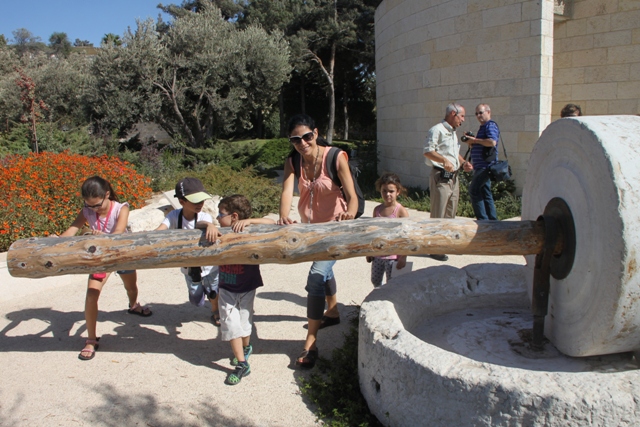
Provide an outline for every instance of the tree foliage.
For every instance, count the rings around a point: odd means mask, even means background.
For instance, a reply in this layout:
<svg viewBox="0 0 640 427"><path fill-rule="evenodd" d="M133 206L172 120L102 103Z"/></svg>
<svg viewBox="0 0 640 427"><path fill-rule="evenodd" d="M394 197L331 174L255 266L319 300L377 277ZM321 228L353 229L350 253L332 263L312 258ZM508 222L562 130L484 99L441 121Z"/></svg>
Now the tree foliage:
<svg viewBox="0 0 640 427"><path fill-rule="evenodd" d="M42 51L45 45L41 42L41 38L33 35L30 31L24 28L20 28L12 32L13 36L12 43L18 55L22 56L26 54L35 54Z"/></svg>
<svg viewBox="0 0 640 427"><path fill-rule="evenodd" d="M49 39L49 46L52 53L58 56L68 57L72 49L72 45L68 38L67 34L63 32L54 32Z"/></svg>
<svg viewBox="0 0 640 427"><path fill-rule="evenodd" d="M166 33L161 34L155 29L152 21L139 22L136 31L126 33L121 47L105 46L94 62L93 70L97 80L94 111L105 128L126 129L139 120L152 120L158 122L172 137L183 137L191 147L202 147L208 140L241 128L251 128L251 115L258 111L270 111L279 89L286 80L289 72L287 44L281 36L269 35L261 28L251 27L240 30L233 24L224 20L216 7L205 7L198 13L190 12L176 18Z"/></svg>

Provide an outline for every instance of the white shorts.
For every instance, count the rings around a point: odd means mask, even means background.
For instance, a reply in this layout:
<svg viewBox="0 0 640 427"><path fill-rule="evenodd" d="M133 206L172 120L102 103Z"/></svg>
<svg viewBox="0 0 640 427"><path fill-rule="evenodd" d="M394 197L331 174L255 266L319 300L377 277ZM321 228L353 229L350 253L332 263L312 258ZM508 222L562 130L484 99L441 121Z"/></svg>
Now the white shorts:
<svg viewBox="0 0 640 427"><path fill-rule="evenodd" d="M229 341L233 339L246 337L251 335L252 331L252 325L253 309L256 292L255 289L249 292L243 293L236 293L220 288L218 303L220 315L221 327L221 337L223 341Z"/></svg>

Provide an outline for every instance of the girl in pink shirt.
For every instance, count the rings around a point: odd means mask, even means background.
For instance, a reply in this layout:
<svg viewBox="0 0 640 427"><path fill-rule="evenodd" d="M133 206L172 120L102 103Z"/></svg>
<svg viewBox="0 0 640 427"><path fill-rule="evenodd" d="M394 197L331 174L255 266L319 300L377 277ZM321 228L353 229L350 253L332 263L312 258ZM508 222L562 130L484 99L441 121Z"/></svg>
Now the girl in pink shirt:
<svg viewBox="0 0 640 427"><path fill-rule="evenodd" d="M82 185L81 194L84 200L84 207L79 213L72 224L60 237L73 236L88 222L92 235L107 234L119 234L125 232L127 226L129 210L128 203L119 203L116 195L109 182L98 176L89 177ZM85 305L85 315L88 338L85 342L85 346L78 356L80 360L91 360L99 346L96 330L98 311L98 300L102 289L111 273L94 273L89 276ZM152 314L149 309L141 306L138 301L137 275L135 269L126 271L118 271L123 282L129 298L129 308L128 313L146 317Z"/></svg>

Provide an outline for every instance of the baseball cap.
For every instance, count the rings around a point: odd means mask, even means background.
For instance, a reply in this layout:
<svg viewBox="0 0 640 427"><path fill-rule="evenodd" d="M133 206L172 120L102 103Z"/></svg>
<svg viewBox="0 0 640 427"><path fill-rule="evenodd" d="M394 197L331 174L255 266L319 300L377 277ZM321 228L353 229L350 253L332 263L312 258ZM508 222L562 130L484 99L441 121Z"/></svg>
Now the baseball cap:
<svg viewBox="0 0 640 427"><path fill-rule="evenodd" d="M213 198L212 196L206 192L204 186L200 180L196 178L185 178L178 182L175 188L175 193L174 197L178 198L185 199L192 203L199 203L205 200Z"/></svg>

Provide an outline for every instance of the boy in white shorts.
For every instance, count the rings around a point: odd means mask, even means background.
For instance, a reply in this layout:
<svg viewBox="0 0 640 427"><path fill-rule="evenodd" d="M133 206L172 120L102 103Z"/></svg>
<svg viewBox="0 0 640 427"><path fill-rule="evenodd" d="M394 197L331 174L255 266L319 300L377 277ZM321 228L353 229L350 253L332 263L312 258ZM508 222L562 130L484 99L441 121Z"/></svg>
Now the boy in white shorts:
<svg viewBox="0 0 640 427"><path fill-rule="evenodd" d="M221 335L223 341L229 341L234 355L231 364L236 366L235 371L228 375L225 382L230 385L236 385L241 381L242 377L250 374L251 370L247 360L252 351L250 341L254 301L257 288L263 286L263 282L260 272L259 265L219 265L219 306L221 318ZM218 206L219 210L218 221L222 227L231 227L234 232L242 232L247 224L275 224L274 220L267 218L250 218L252 211L250 203L243 195L232 195L221 200Z"/></svg>
<svg viewBox="0 0 640 427"><path fill-rule="evenodd" d="M178 198L183 209L171 211L156 230L177 229L204 229L206 239L211 242L215 242L219 233L213 222L212 216L202 210L205 200L213 197L207 193L201 181L196 178L184 178L176 184L174 197ZM203 266L201 267L181 267L181 271L184 275L188 290L190 303L199 307L204 306L205 296L210 300L212 313L211 319L214 326L220 326L220 316L218 308L218 266Z"/></svg>

